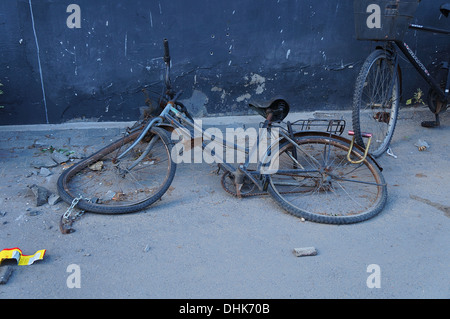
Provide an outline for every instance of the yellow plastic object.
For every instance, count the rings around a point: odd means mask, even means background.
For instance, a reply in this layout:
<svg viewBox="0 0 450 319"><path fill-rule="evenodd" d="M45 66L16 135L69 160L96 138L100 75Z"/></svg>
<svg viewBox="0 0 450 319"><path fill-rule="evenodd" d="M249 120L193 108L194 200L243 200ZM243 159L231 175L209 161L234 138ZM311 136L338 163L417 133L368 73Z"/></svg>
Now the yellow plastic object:
<svg viewBox="0 0 450 319"><path fill-rule="evenodd" d="M13 248L9 249L5 249L1 251L0 252L0 265L4 259L16 259L18 263L19 266L24 266L33 264L35 261L43 259L46 252L46 250L40 250L35 253L36 254L30 255L24 255L20 249L18 248Z"/></svg>

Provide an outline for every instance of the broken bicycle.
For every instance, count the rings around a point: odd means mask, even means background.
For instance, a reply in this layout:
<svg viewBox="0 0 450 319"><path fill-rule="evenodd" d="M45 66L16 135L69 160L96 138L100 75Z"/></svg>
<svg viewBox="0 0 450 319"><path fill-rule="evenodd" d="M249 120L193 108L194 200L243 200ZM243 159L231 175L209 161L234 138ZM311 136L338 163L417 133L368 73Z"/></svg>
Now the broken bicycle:
<svg viewBox="0 0 450 319"><path fill-rule="evenodd" d="M182 145L200 146L203 150L220 157L217 144L224 150L228 149L239 150L245 154L244 160L240 162L222 160L218 162L219 168L223 170L222 185L226 191L237 197L244 197L268 193L288 213L314 222L336 224L346 224L364 221L377 215L384 207L387 197L387 187L379 166L363 148L341 136L345 128L345 120L304 120L284 123L289 111L289 104L283 99L276 99L266 104L250 104L252 108L266 119L259 127L266 133L258 136L253 147L238 145L233 141L219 139L197 125L186 108L179 100L181 92L175 92L170 81L170 57L168 43L165 39L164 44L165 53L164 58L166 70L163 108L159 116L140 121L127 131L125 136L64 171L59 178L57 185L61 198L69 204L76 200L78 209L101 214L124 214L144 210L163 196L171 185L177 166L174 157L182 154L187 148L177 148L178 139L173 137L175 132L183 132ZM261 146L265 145L257 162L251 162L252 156ZM196 133L200 140L194 139Z"/></svg>

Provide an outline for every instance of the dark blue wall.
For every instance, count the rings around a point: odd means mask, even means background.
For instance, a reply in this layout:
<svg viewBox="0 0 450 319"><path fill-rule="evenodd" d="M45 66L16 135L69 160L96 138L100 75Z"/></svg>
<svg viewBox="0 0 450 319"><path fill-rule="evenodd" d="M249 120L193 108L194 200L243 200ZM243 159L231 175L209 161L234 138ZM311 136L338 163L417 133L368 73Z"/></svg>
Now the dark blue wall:
<svg viewBox="0 0 450 319"><path fill-rule="evenodd" d="M362 62L372 49L374 44L355 40L352 0L318 1L314 0L134 0L0 0L0 81L6 94L0 96L0 124L60 123L76 118L84 118L106 121L133 120L139 118L139 107L144 105L145 97L141 90L162 78L162 38L169 38L172 58L172 79L176 87L183 88L185 103L196 116L236 115L248 114L248 99L268 99L276 95L283 95L289 100L294 110L350 109L354 82ZM450 49L448 38L428 34L414 33L406 37L413 49L418 49L425 64L429 64L435 59L447 56ZM439 16L439 0L423 1L416 16L417 21L445 28L450 26L450 20ZM418 87L426 88L425 84L404 62L406 79L404 95L411 97ZM81 7L81 29L68 29L66 7L73 2ZM162 88L161 83L148 89L151 95ZM40 49L38 55L36 39Z"/></svg>

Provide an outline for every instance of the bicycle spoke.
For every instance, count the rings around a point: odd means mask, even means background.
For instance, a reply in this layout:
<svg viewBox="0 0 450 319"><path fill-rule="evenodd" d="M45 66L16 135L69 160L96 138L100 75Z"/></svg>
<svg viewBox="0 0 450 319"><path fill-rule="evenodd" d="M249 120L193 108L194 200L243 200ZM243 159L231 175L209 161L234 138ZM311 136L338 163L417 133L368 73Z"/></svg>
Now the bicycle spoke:
<svg viewBox="0 0 450 319"><path fill-rule="evenodd" d="M396 123L399 101L399 88L398 77L394 62L387 56L385 51L377 50L368 57L361 70L355 90L355 97L353 109L353 121L357 142L364 147L365 143L361 133L367 132L373 135L372 143L370 149L370 153L376 157L381 155L387 149L392 138Z"/></svg>
<svg viewBox="0 0 450 319"><path fill-rule="evenodd" d="M376 168L368 164L367 160L360 164L352 164L345 160L350 147L332 138L320 137L304 137L297 140L297 149L302 149L304 153L308 152L309 156L300 156L297 160L302 166L303 170L310 170L312 165L316 166L317 173L302 174L302 169L298 169L299 174L275 174L270 176L271 194L278 201L289 205L284 207L294 215L305 216L313 220L324 221L334 223L340 223L344 217L353 216L357 219L362 219L376 211L381 202L385 200L382 190L386 187ZM282 155L293 147L288 145L280 149L280 173L293 165L292 157ZM309 159L314 158L320 162L319 167ZM303 175L303 180L297 179L299 175ZM360 153L357 157L363 158Z"/></svg>
<svg viewBox="0 0 450 319"><path fill-rule="evenodd" d="M159 191L166 181L171 163L169 151L165 147L161 137L155 134L148 143L141 142L131 149L128 148L133 142L133 140L127 143L122 143L113 151L94 163L94 166L90 165L85 167L80 170L73 176L68 184L68 191L84 198L92 198L96 199L94 202L100 205L113 206L125 206L134 205L145 201ZM130 150L119 161L117 158L118 150L125 148Z"/></svg>

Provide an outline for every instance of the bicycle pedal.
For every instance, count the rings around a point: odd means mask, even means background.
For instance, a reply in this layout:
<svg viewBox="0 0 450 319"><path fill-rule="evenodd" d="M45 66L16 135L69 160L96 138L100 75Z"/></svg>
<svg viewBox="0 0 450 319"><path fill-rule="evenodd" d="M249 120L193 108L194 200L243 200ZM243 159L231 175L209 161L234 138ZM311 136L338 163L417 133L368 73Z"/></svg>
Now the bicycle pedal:
<svg viewBox="0 0 450 319"><path fill-rule="evenodd" d="M238 198L242 198L241 190L243 186L243 184L240 184L236 183L236 193Z"/></svg>

